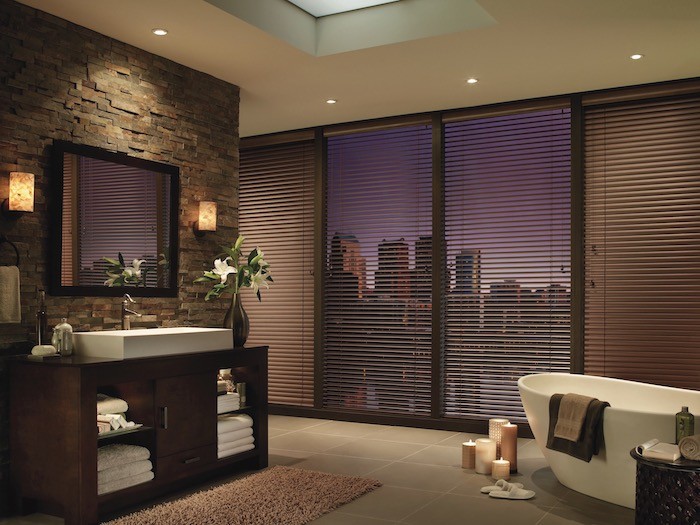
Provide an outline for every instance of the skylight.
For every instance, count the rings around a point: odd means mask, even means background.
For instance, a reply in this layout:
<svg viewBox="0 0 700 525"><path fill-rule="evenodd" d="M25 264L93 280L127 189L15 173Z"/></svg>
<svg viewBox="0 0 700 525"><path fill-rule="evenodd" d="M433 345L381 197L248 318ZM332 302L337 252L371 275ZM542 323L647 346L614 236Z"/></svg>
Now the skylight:
<svg viewBox="0 0 700 525"><path fill-rule="evenodd" d="M395 2L400 0L287 0L316 18L351 11L364 8L371 7Z"/></svg>

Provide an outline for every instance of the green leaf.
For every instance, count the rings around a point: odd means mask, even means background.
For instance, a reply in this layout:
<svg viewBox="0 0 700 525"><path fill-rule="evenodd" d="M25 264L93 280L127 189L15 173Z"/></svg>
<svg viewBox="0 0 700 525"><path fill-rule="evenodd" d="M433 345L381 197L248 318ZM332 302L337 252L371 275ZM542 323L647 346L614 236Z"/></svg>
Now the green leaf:
<svg viewBox="0 0 700 525"><path fill-rule="evenodd" d="M119 262L123 267L126 266L124 260L123 256L121 252L118 252L118 258Z"/></svg>
<svg viewBox="0 0 700 525"><path fill-rule="evenodd" d="M224 251L224 253L232 258L234 262L237 262L238 256L238 251L235 249L222 246L222 248Z"/></svg>
<svg viewBox="0 0 700 525"><path fill-rule="evenodd" d="M267 275L266 278L266 280L270 282L274 282L273 279L271 275Z"/></svg>
<svg viewBox="0 0 700 525"><path fill-rule="evenodd" d="M257 294L258 301L261 302L261 295L260 290L258 290L256 296Z"/></svg>
<svg viewBox="0 0 700 525"><path fill-rule="evenodd" d="M250 265L253 260L257 255L257 248L256 248L252 250L248 256L248 264Z"/></svg>
<svg viewBox="0 0 700 525"><path fill-rule="evenodd" d="M103 261L104 260L113 266L120 266L120 265L119 261L107 257L103 257Z"/></svg>

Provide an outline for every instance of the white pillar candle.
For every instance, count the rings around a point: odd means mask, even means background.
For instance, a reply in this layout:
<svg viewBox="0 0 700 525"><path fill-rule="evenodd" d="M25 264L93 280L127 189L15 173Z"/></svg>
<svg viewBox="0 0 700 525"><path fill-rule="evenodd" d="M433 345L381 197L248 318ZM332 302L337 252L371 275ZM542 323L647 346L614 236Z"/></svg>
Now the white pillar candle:
<svg viewBox="0 0 700 525"><path fill-rule="evenodd" d="M468 442L462 443L462 468L469 469L475 469L475 461L476 443L470 439Z"/></svg>
<svg viewBox="0 0 700 525"><path fill-rule="evenodd" d="M476 440L475 461L476 472L482 474L491 474L492 461L496 459L496 442L487 438L480 438Z"/></svg>
<svg viewBox="0 0 700 525"><path fill-rule="evenodd" d="M501 446L502 434L501 427L504 425L509 423L509 419L499 418L490 418L489 421L489 438L496 442L497 448L497 456L500 456L501 452L500 448Z"/></svg>
<svg viewBox="0 0 700 525"><path fill-rule="evenodd" d="M501 454L502 458L508 460L510 463L511 474L517 472L517 438L518 426L510 423L501 427L502 438L501 445Z"/></svg>
<svg viewBox="0 0 700 525"><path fill-rule="evenodd" d="M499 460L492 460L492 477L497 480L499 479L510 480L510 462L502 458Z"/></svg>

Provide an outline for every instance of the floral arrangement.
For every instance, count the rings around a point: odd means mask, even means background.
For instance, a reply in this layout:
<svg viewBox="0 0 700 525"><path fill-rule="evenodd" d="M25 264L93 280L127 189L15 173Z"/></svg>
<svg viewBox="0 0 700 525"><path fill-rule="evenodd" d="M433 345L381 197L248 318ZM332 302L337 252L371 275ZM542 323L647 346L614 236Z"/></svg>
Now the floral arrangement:
<svg viewBox="0 0 700 525"><path fill-rule="evenodd" d="M145 281L149 268L141 269L141 265L146 261L142 259L134 259L131 266L127 266L120 251L117 260L103 256L103 260L107 261L110 265L106 272L108 278L103 285L110 287L131 285L136 286L141 285L145 286Z"/></svg>
<svg viewBox="0 0 700 525"><path fill-rule="evenodd" d="M234 295L242 288L248 287L252 289L259 301L261 300L260 287L264 286L269 289L269 283L274 283L269 271L270 265L263 259L264 253L257 247L251 251L241 264L242 246L245 238L239 235L233 246L221 248L225 251L214 262L214 268L208 271L204 271L202 276L198 278L193 282L215 282L213 288L207 292L205 299L218 298L226 291L231 290Z"/></svg>

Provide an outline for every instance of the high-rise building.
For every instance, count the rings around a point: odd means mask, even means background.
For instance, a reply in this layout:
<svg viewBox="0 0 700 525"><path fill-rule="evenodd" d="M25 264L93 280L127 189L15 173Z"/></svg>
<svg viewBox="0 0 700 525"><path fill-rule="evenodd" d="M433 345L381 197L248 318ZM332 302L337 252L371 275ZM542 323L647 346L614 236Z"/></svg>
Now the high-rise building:
<svg viewBox="0 0 700 525"><path fill-rule="evenodd" d="M480 251L475 249L462 249L456 257L456 282L454 292L460 294L479 294L481 289L481 264Z"/></svg>
<svg viewBox="0 0 700 525"><path fill-rule="evenodd" d="M415 297L416 301L420 304L429 305L432 301L432 289L433 257L432 248L433 250L432 236L420 236L415 244L415 265L413 282Z"/></svg>
<svg viewBox="0 0 700 525"><path fill-rule="evenodd" d="M355 236L351 234L344 234L336 233L331 240L330 271L330 280L333 285L343 285L343 294L349 294L358 297L362 297L366 288L366 260L361 254L359 242Z"/></svg>
<svg viewBox="0 0 700 525"><path fill-rule="evenodd" d="M378 269L375 274L375 294L382 297L406 300L410 297L409 247L402 237L401 239L394 241L383 240L378 247Z"/></svg>

